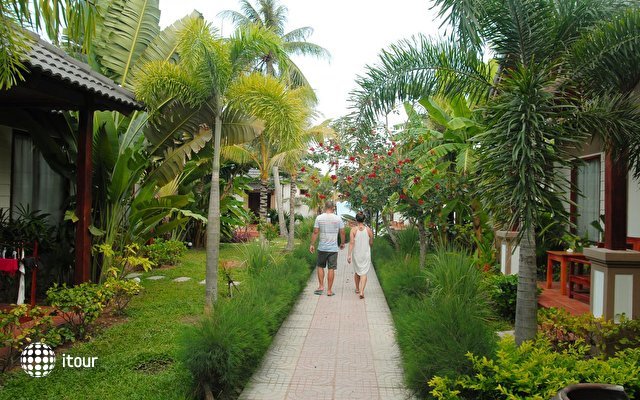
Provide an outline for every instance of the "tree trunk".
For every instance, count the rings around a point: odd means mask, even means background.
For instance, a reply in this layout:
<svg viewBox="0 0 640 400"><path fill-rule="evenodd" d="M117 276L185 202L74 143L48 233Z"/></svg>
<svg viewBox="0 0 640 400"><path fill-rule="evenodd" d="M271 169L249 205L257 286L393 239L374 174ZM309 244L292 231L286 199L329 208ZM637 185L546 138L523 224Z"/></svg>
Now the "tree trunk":
<svg viewBox="0 0 640 400"><path fill-rule="evenodd" d="M274 166L272 170L274 181L277 213L278 211L278 217L280 236L286 239L287 235L287 229L285 221L283 205L283 192L282 187L280 181L279 170L277 166Z"/></svg>
<svg viewBox="0 0 640 400"><path fill-rule="evenodd" d="M537 332L537 311L536 256L535 251L536 247L534 226L530 226L525 232L520 242L520 251L517 295L515 329L515 338L518 345L527 340L534 339Z"/></svg>
<svg viewBox="0 0 640 400"><path fill-rule="evenodd" d="M218 276L219 256L220 234L220 163L221 129L222 121L219 113L215 116L214 139L214 153L212 165L212 172L208 214L206 246L206 279L205 302L205 311L210 312L218 296Z"/></svg>
<svg viewBox="0 0 640 400"><path fill-rule="evenodd" d="M388 233L394 247L396 251L400 250L398 240L395 232L391 227L389 221L389 220L385 213L384 212L380 215L382 215L382 219L384 226L386 229Z"/></svg>
<svg viewBox="0 0 640 400"><path fill-rule="evenodd" d="M260 184L261 182L260 193L260 210L259 210L261 222L267 222L268 210L268 179L261 179Z"/></svg>
<svg viewBox="0 0 640 400"><path fill-rule="evenodd" d="M417 223L417 227L419 234L419 245L420 251L419 260L419 264L420 270L424 268L426 263L427 243L427 233L425 228L423 218L418 218L416 222Z"/></svg>
<svg viewBox="0 0 640 400"><path fill-rule="evenodd" d="M296 174L291 174L290 192L289 203L289 213L290 217L289 222L288 238L287 245L287 250L291 251L294 247L295 231L295 207L296 185L296 181L297 177Z"/></svg>

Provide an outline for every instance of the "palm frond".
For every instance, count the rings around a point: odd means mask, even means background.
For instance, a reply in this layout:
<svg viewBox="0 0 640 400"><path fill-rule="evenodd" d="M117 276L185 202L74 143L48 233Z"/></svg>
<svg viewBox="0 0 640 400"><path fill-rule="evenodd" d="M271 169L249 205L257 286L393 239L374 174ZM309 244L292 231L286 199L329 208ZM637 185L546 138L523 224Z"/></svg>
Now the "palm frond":
<svg viewBox="0 0 640 400"><path fill-rule="evenodd" d="M571 49L570 62L576 74L575 78L584 86L597 92L606 92L614 90L624 93L630 93L640 82L640 8L630 8L616 18L610 21L604 21L592 30L587 32Z"/></svg>
<svg viewBox="0 0 640 400"><path fill-rule="evenodd" d="M231 161L238 164L257 164L257 161L253 154L246 146L242 145L233 145L229 146L223 146L221 149L221 157L226 160Z"/></svg>
<svg viewBox="0 0 640 400"><path fill-rule="evenodd" d="M287 54L305 56L312 56L321 59L330 59L330 53L324 48L316 44L304 41L288 41L284 40L283 46Z"/></svg>
<svg viewBox="0 0 640 400"><path fill-rule="evenodd" d="M486 6L487 0L435 0L432 8L438 8L438 17L443 19L443 25L447 24L453 29L452 35L461 45L471 47L479 47L482 43L482 23L487 13Z"/></svg>
<svg viewBox="0 0 640 400"><path fill-rule="evenodd" d="M134 87L138 76L145 73L145 65L150 62L155 61L162 61L178 63L178 56L177 52L178 48L179 33L191 19L202 18L202 14L194 10L193 12L178 20L161 31L144 50L136 61L133 67L133 75Z"/></svg>
<svg viewBox="0 0 640 400"><path fill-rule="evenodd" d="M313 34L314 30L312 27L306 26L304 27L296 28L282 36L284 42L295 42L300 41L305 42Z"/></svg>
<svg viewBox="0 0 640 400"><path fill-rule="evenodd" d="M491 68L473 51L463 50L449 42L435 43L422 35L394 45L380 54L378 64L366 68L366 75L357 79L358 88L351 93L351 100L354 110L362 121L372 122L382 113L390 111L397 102L412 101L438 94L448 97L464 94L473 99L486 98L493 83Z"/></svg>

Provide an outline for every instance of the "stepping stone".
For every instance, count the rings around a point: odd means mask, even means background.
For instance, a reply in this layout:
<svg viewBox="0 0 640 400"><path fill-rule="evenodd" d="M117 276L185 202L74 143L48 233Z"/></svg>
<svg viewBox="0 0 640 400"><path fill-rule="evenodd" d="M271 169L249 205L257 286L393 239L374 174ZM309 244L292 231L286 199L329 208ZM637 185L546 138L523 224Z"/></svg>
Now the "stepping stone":
<svg viewBox="0 0 640 400"><path fill-rule="evenodd" d="M191 280L191 278L189 277L179 277L172 280L175 282L185 282Z"/></svg>
<svg viewBox="0 0 640 400"><path fill-rule="evenodd" d="M198 283L201 285L205 285L206 284L206 280L203 280Z"/></svg>
<svg viewBox="0 0 640 400"><path fill-rule="evenodd" d="M139 277L135 277L131 279L133 281L137 283L140 283L141 281Z"/></svg>
<svg viewBox="0 0 640 400"><path fill-rule="evenodd" d="M497 332L497 333L500 338L502 338L510 336L515 336L515 331L513 330L510 330L506 331L501 331Z"/></svg>
<svg viewBox="0 0 640 400"><path fill-rule="evenodd" d="M157 275L159 276L151 276L145 279L150 280L158 280L163 279L166 277L162 275Z"/></svg>
<svg viewBox="0 0 640 400"><path fill-rule="evenodd" d="M233 281L233 284L237 286L241 284L243 282L239 281Z"/></svg>
<svg viewBox="0 0 640 400"><path fill-rule="evenodd" d="M136 278L142 276L142 273L130 273L124 277L126 278L124 279L131 279Z"/></svg>

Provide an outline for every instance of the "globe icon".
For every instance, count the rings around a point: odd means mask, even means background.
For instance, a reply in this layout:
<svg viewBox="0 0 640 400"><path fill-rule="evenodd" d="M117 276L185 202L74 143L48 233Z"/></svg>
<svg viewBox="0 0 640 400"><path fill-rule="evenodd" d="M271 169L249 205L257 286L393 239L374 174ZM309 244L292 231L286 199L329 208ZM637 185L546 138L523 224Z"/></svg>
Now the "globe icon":
<svg viewBox="0 0 640 400"><path fill-rule="evenodd" d="M38 378L46 376L55 368L56 356L51 347L43 343L35 342L24 348L21 354L20 361L23 370L32 377Z"/></svg>

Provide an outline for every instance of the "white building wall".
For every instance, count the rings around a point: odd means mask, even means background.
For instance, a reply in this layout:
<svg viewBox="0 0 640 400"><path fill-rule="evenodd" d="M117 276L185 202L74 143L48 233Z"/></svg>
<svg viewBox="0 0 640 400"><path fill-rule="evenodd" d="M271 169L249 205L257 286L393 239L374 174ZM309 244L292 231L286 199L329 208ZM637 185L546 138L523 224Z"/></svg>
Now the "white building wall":
<svg viewBox="0 0 640 400"><path fill-rule="evenodd" d="M12 154L12 129L8 127L0 125L0 209L10 209L11 183L11 166L12 162L11 158Z"/></svg>
<svg viewBox="0 0 640 400"><path fill-rule="evenodd" d="M295 204L295 212L302 215L304 218L311 216L311 211L308 206L304 202L305 196L301 195L300 189L297 185L296 189ZM284 184L282 193L283 199L283 206L284 210L288 212L290 205L289 201L290 193L290 184Z"/></svg>

